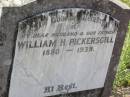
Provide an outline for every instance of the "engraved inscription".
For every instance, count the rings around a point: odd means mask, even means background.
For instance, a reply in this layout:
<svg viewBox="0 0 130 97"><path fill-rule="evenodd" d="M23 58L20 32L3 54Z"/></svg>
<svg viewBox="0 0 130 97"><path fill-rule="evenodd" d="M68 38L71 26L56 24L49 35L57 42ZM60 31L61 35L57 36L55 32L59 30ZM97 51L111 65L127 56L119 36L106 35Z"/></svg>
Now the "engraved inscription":
<svg viewBox="0 0 130 97"><path fill-rule="evenodd" d="M17 39L16 42L15 55L13 63L13 69L11 79L9 97L19 97L20 94L23 97L42 97L63 94L75 92L80 91L95 89L104 87L104 84L107 72L111 57L115 41L119 23L118 21L107 14L89 9L77 8L70 8L66 9L60 9L40 14L22 21L19 23Z"/></svg>

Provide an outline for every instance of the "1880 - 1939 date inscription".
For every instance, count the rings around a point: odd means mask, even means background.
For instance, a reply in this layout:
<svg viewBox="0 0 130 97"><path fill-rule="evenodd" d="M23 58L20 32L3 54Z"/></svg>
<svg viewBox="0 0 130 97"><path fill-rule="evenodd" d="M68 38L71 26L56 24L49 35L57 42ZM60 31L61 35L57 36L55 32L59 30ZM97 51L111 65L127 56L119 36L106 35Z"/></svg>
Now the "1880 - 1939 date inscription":
<svg viewBox="0 0 130 97"><path fill-rule="evenodd" d="M104 13L96 11L90 9L74 8L70 8L66 9L60 9L49 12L43 13L34 17L30 18L19 23L18 34L16 42L15 55L14 59L12 75L11 80L9 97L19 97L19 95L23 95L20 97L43 97L62 94L62 93L82 91L91 89L102 88L104 85L105 80L109 64L111 57L114 44L118 28L118 21L115 19ZM20 87L18 86L20 82Z"/></svg>

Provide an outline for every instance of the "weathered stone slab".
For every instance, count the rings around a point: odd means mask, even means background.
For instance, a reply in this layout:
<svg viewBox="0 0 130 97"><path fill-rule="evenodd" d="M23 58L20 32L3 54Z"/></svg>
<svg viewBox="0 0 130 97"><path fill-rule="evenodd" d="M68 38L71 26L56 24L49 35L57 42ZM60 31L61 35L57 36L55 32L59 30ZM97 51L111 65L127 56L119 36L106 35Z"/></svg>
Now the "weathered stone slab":
<svg viewBox="0 0 130 97"><path fill-rule="evenodd" d="M1 33L5 33L6 37L5 40L2 40L2 44L3 44L0 48L0 58L1 56L0 62L0 66L1 70L0 71L0 75L4 75L0 77L0 96L3 97L7 97L8 91L9 90L5 89L9 87L9 82L10 78L7 77L10 76L11 72L8 72L10 67L13 67L11 66L12 62L14 53L13 52L15 42L16 38L17 26L18 22L28 17L47 11L57 9L70 8L74 7L73 8L79 7L78 8L92 9L103 12L109 14L120 21L119 29L117 35L114 48L112 55L110 64L104 88L87 91L79 92L66 95L62 95L60 96L79 97L102 97L108 97L110 94L111 89L112 85L112 81L113 81L116 70L117 65L119 60L119 55L120 57L121 50L127 29L128 21L130 17L129 12L130 12L129 9L126 9L119 6L121 5L118 5L112 2L109 2L109 5L107 0L102 1L96 0L93 3L93 0L68 0L66 3L66 0L43 0L43 2L39 4L36 2L31 3L27 5L20 7L7 8L3 8L1 17L0 26L0 31Z"/></svg>
<svg viewBox="0 0 130 97"><path fill-rule="evenodd" d="M66 9L61 9L48 12L40 14L31 18L26 19L19 23L18 32L16 43L15 55L13 63L13 68L10 87L10 93L9 97L36 97L51 96L61 94L76 92L95 89L102 88L104 87L105 80L109 65L117 32L119 24L119 21L115 19L104 13L88 9L76 8L68 8Z"/></svg>

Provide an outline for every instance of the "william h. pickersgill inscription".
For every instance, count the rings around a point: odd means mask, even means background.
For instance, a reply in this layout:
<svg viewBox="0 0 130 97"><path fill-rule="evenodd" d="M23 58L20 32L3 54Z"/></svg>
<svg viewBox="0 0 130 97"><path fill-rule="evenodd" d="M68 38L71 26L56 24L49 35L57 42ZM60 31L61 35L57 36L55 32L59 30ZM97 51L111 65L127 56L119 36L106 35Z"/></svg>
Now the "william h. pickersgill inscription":
<svg viewBox="0 0 130 97"><path fill-rule="evenodd" d="M22 21L19 24L15 52L14 60L10 86L9 97L40 97L56 95L64 93L68 93L87 90L95 89L104 87L104 84L108 68L112 54L113 48L114 45L119 23L117 20L106 14L101 12L89 9L75 8L68 8L66 9L59 9L47 12L42 13L35 16Z"/></svg>

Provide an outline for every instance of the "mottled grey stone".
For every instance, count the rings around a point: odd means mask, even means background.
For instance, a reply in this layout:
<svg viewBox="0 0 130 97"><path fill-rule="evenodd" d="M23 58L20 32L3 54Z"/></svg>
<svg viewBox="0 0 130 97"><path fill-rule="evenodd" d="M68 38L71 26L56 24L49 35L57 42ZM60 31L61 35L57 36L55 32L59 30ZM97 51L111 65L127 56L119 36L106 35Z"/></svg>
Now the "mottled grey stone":
<svg viewBox="0 0 130 97"><path fill-rule="evenodd" d="M130 10L125 8L126 7L121 7L121 5L117 3L118 4L113 3L112 1L106 0L63 0L38 0L38 2L33 2L24 6L20 7L5 7L2 9L2 13L0 23L0 36L1 34L1 37L4 32L3 39L0 40L0 44L2 41L2 45L0 45L0 97L7 97L8 93L9 85L10 81L10 77L12 69L12 65L14 53L15 43L17 32L17 26L18 22L24 19L42 12L48 11L53 9L68 8L78 7L79 8L85 8L92 9L103 12L109 14L113 17L119 20L120 22L119 28L112 56L108 72L105 84L105 87L102 89L98 89L87 91L80 92L69 94L57 96L54 97L109 97L110 93L111 93L112 83L116 72L115 68L117 67L119 60L123 44L127 30L128 25L128 21L130 18Z"/></svg>

